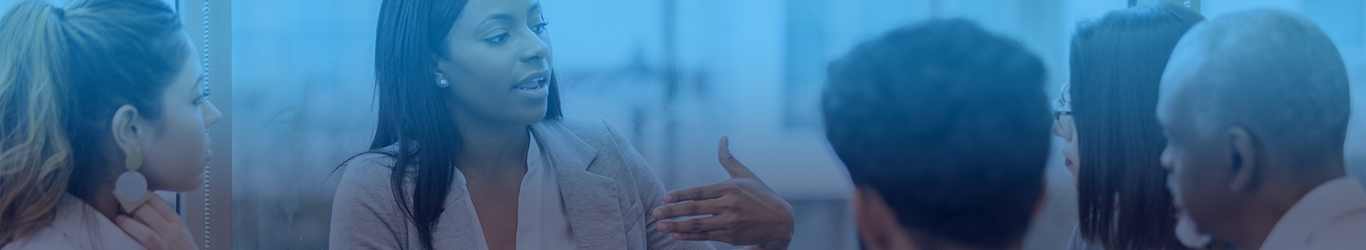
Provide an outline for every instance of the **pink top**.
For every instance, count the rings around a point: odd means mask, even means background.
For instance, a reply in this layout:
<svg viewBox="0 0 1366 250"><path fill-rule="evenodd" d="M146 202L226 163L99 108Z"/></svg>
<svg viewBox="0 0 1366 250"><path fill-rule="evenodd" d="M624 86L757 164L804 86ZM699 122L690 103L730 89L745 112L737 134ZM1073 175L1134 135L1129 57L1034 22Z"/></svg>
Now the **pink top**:
<svg viewBox="0 0 1366 250"><path fill-rule="evenodd" d="M52 224L23 239L15 241L3 246L0 250L56 250L79 249L85 250L108 249L147 249L102 214L78 198L65 193L57 208L55 218Z"/></svg>
<svg viewBox="0 0 1366 250"><path fill-rule="evenodd" d="M1341 177L1322 184L1305 195L1281 217L1262 245L1262 250L1326 250L1351 249L1355 250L1366 249L1366 192L1360 182L1350 177Z"/></svg>

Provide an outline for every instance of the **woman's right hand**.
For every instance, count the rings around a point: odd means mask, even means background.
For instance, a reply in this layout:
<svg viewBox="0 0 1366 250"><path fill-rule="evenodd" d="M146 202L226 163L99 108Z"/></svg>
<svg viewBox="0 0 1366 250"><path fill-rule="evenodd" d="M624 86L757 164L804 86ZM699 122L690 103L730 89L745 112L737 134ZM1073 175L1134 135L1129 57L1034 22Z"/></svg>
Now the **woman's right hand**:
<svg viewBox="0 0 1366 250"><path fill-rule="evenodd" d="M197 246L191 236L187 227L177 213L160 197L153 197L126 215L118 215L115 222L121 229L150 250L196 250Z"/></svg>
<svg viewBox="0 0 1366 250"><path fill-rule="evenodd" d="M674 219L687 216L711 215L711 217L690 219L683 221L659 221L657 230L666 233L673 233L676 239L694 241L717 241L735 245L752 245L746 250L786 250L791 241L794 230L794 215L791 205L780 197L752 172L731 154L728 147L728 137L723 136L718 146L718 159L729 174L731 179L709 185L674 191L665 194L664 203L675 203L657 208L653 211L653 218L657 220Z"/></svg>

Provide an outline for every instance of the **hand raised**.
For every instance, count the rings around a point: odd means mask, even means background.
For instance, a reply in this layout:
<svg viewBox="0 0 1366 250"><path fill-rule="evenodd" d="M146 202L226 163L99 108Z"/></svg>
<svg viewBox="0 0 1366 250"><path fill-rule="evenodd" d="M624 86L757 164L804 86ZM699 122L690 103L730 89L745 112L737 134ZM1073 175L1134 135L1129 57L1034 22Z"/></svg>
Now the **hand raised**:
<svg viewBox="0 0 1366 250"><path fill-rule="evenodd" d="M723 136L718 147L718 157L721 164L728 172L731 179L708 185L673 191L664 196L664 203L676 203L656 208L653 213L654 219L661 220L688 216L711 215L711 217L690 219L685 221L672 222L662 221L658 223L658 231L674 234L675 239L699 241L717 241L735 245L752 245L756 248L769 250L778 249L786 249L794 230L793 214L791 205L779 197L761 180L730 153L728 147L728 138Z"/></svg>

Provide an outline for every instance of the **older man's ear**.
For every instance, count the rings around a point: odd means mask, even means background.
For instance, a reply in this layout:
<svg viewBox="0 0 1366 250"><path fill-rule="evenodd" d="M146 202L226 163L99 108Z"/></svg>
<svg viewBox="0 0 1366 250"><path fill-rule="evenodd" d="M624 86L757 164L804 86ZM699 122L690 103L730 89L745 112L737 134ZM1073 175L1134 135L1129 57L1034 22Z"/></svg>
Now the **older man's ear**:
<svg viewBox="0 0 1366 250"><path fill-rule="evenodd" d="M1259 169L1257 149L1251 134L1245 129L1241 127L1235 127L1227 129L1226 136L1229 143L1231 160L1229 161L1232 165L1233 177L1230 183L1230 190L1235 193L1251 192L1255 189L1264 169Z"/></svg>

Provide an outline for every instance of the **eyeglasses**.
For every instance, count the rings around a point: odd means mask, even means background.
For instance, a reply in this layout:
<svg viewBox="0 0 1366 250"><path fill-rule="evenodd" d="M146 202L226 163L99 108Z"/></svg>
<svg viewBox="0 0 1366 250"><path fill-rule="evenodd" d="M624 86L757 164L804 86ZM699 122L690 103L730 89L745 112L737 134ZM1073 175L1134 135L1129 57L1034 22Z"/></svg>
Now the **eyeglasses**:
<svg viewBox="0 0 1366 250"><path fill-rule="evenodd" d="M1062 84L1059 96L1054 102L1053 105L1053 115L1056 121L1061 121L1062 116L1071 116L1072 114L1069 103L1070 101L1070 84Z"/></svg>

